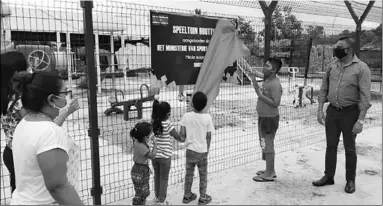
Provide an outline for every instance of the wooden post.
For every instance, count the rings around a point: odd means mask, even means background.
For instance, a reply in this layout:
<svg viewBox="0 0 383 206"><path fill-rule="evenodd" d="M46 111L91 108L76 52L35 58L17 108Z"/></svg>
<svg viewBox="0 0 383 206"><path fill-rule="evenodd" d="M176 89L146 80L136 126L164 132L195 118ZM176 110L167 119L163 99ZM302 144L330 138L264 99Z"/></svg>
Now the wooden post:
<svg viewBox="0 0 383 206"><path fill-rule="evenodd" d="M272 14L277 5L278 1L272 1L268 7L266 3L264 0L260 0L259 3L261 7L265 17L265 40L264 45L265 43L264 50L264 63L266 63L270 57L271 48L270 47L271 36Z"/></svg>
<svg viewBox="0 0 383 206"><path fill-rule="evenodd" d="M356 54L359 58L360 50L360 42L361 26L363 22L367 16L373 6L375 2L376 1L370 1L360 18L356 15L355 11L354 11L350 2L346 0L347 1L344 1L346 6L350 13L353 19L356 24L356 35L355 40L356 48L354 48L355 55Z"/></svg>

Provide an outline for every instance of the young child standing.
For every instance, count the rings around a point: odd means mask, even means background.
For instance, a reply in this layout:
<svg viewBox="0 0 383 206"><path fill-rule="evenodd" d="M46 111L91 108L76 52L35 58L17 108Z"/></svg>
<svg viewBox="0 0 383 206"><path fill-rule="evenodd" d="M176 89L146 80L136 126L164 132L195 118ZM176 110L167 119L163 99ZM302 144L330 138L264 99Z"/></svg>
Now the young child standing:
<svg viewBox="0 0 383 206"><path fill-rule="evenodd" d="M208 113L201 113L207 103L207 96L201 92L196 92L192 99L192 103L193 111L185 113L180 121L181 129L180 134L183 140L186 138L186 171L184 192L183 203L189 203L197 198L196 194L192 193L191 189L193 181L195 166L197 166L199 171L200 185L199 183L200 197L198 203L199 205L209 204L212 200L211 196L206 194L207 186L207 168L208 162L207 158L210 147L211 139L211 133L214 129L212 118Z"/></svg>
<svg viewBox="0 0 383 206"><path fill-rule="evenodd" d="M262 159L266 161L266 170L262 170L257 172L257 176L254 177L253 180L259 182L264 182L273 181L276 176L274 165L275 158L274 141L277 130L279 126L279 107L281 100L282 92L282 87L279 78L276 76L282 66L282 62L278 59L270 58L265 64L263 68L263 77L264 79L263 88L260 88L254 76L252 78L254 89L258 96L258 99L256 108L258 115L258 130L261 148L262 148Z"/></svg>
<svg viewBox="0 0 383 206"><path fill-rule="evenodd" d="M153 138L153 148L151 151L148 143L150 134L152 133L152 126L146 122L137 123L134 128L129 132L133 140L133 158L134 164L131 171L131 176L134 186L135 191L135 195L133 199L133 205L145 205L146 199L150 194L149 186L150 170L148 163L148 159L152 159L155 157L157 149L157 144L155 138Z"/></svg>
<svg viewBox="0 0 383 206"><path fill-rule="evenodd" d="M163 205L170 204L166 201L169 175L171 166L171 158L173 150L173 141L171 136L175 138L176 140L181 141L181 138L174 127L172 122L169 121L170 114L171 112L171 108L168 102L159 102L158 100L154 100L153 106L152 117L153 130L157 144L157 152L154 159L152 161L154 172L154 180L155 198L154 202Z"/></svg>

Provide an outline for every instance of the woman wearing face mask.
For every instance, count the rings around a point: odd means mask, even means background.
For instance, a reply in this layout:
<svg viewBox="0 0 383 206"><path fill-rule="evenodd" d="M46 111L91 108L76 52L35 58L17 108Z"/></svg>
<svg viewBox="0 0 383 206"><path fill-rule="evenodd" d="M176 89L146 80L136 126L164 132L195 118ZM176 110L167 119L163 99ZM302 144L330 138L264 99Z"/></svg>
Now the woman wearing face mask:
<svg viewBox="0 0 383 206"><path fill-rule="evenodd" d="M78 169L73 155L78 149L74 142L63 129L53 121L58 116L61 109L66 107L67 102L66 97L68 93L66 85L62 79L58 74L51 72L41 72L32 74L23 72L17 74L15 78L19 79L15 85L18 91L22 93L21 101L23 106L28 112L24 118L20 121L15 130L13 136L13 155L15 167L16 189L12 196L11 205L43 205L50 204L81 205L83 204L74 188L77 181Z"/></svg>
<svg viewBox="0 0 383 206"><path fill-rule="evenodd" d="M12 151L12 143L14 130L20 121L26 114L27 111L23 108L21 100L21 91L19 91L19 85L22 84L25 75L30 76L30 74L22 73L14 76L15 73L25 71L27 67L27 63L23 54L19 52L10 52L1 54L1 92L1 105L2 103L1 112L1 125L5 135L6 143L3 153L3 160L10 174L10 184L12 193L16 188L14 166L14 161ZM61 126L67 117L80 108L77 100L73 100L68 107L61 111L59 116L55 120L56 124Z"/></svg>

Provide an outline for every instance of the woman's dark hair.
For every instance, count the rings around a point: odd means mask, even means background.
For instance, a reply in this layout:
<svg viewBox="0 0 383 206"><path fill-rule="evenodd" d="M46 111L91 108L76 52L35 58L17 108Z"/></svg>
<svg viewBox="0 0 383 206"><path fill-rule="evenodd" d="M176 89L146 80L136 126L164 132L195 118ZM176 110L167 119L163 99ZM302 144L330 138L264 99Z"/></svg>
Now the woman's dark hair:
<svg viewBox="0 0 383 206"><path fill-rule="evenodd" d="M55 95L59 95L63 83L61 76L55 72L46 72L44 71L42 72L33 73L33 74L25 72L20 72L16 74L12 80L14 89L22 94L21 100L24 108L31 111L36 112L40 112L47 102L48 96L52 94Z"/></svg>
<svg viewBox="0 0 383 206"><path fill-rule="evenodd" d="M8 52L1 54L0 62L1 64L0 71L1 69L1 114L5 115L7 113L9 101L15 93L15 92L12 88L11 84L11 80L16 71L17 72L26 71L28 67L28 65L25 57L22 53L14 51L10 51L12 52Z"/></svg>
<svg viewBox="0 0 383 206"><path fill-rule="evenodd" d="M162 121L166 121L171 110L170 104L167 102L161 101L160 103L158 100L154 100L153 104L152 117L153 131L156 136L161 135L163 131Z"/></svg>
<svg viewBox="0 0 383 206"><path fill-rule="evenodd" d="M137 123L134 128L130 131L130 136L136 140L141 143L145 142L145 137L149 136L151 134L152 130L152 125L146 122L140 122L142 123Z"/></svg>

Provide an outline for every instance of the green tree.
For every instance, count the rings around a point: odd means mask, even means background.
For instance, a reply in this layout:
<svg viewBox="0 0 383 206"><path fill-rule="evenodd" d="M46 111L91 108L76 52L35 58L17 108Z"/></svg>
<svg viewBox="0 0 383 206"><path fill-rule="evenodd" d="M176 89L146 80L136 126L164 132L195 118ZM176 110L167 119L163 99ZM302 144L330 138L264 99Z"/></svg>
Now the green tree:
<svg viewBox="0 0 383 206"><path fill-rule="evenodd" d="M240 38L244 40L245 45L248 47L251 52L252 55L256 53L258 50L259 49L258 44L255 43L255 41L256 33L251 25L251 21L246 21L244 18L240 17L239 16L236 23L238 24L238 32L240 36Z"/></svg>
<svg viewBox="0 0 383 206"><path fill-rule="evenodd" d="M307 34L312 38L323 38L325 36L325 32L324 27L319 25L313 26L314 25L310 25L306 27Z"/></svg>
<svg viewBox="0 0 383 206"><path fill-rule="evenodd" d="M242 17L238 17L238 26L239 34L244 41L245 44L250 44L254 42L256 34L251 26L251 21L247 21L243 18Z"/></svg>
<svg viewBox="0 0 383 206"><path fill-rule="evenodd" d="M377 39L382 38L382 32L381 30L382 28L380 24L377 28L368 30L362 30L360 36L360 46L370 43L377 40ZM336 36L337 38L345 36L348 36L355 37L356 33L355 31L343 30L340 34Z"/></svg>
<svg viewBox="0 0 383 206"><path fill-rule="evenodd" d="M382 37L382 24L381 24L376 28L371 31L374 32L376 36L381 37Z"/></svg>
<svg viewBox="0 0 383 206"><path fill-rule="evenodd" d="M379 37L375 35L376 34L372 31L374 30L368 30L370 31L363 32L363 34L361 36L361 47L366 44L370 43L378 39Z"/></svg>
<svg viewBox="0 0 383 206"><path fill-rule="evenodd" d="M302 26L302 22L297 19L295 15L292 14L292 8L288 6L282 7L281 7L277 5L272 15L271 30L271 38L272 40L281 39L288 39L299 38L302 34L303 29ZM260 33L260 35L264 37L265 35L265 30L263 29ZM265 22L265 18L263 18L263 22Z"/></svg>
<svg viewBox="0 0 383 206"><path fill-rule="evenodd" d="M347 29L343 31L342 31L340 35L349 35L352 33Z"/></svg>

